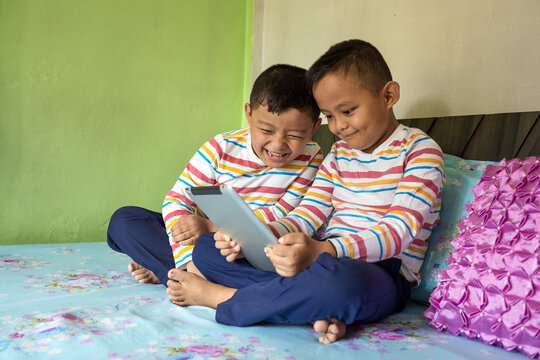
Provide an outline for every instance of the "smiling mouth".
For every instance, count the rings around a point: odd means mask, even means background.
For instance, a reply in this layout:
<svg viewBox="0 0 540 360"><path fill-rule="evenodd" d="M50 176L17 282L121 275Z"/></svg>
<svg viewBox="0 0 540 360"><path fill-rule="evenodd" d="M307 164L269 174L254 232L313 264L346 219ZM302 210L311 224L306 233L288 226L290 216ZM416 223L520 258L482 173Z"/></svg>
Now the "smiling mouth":
<svg viewBox="0 0 540 360"><path fill-rule="evenodd" d="M345 135L344 134L340 134L340 137L343 139L349 138L353 136L358 132L356 131Z"/></svg>
<svg viewBox="0 0 540 360"><path fill-rule="evenodd" d="M285 153L278 153L272 152L266 149L265 150L266 154L269 159L272 160L278 161L283 159L288 155Z"/></svg>

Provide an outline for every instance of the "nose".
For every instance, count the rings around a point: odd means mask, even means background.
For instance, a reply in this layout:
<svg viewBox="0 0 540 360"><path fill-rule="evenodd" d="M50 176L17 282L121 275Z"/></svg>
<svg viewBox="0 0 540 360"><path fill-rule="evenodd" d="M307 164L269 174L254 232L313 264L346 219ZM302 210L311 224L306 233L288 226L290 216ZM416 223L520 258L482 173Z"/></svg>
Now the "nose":
<svg viewBox="0 0 540 360"><path fill-rule="evenodd" d="M286 138L287 140L286 135L284 135L276 133L277 134L274 134L271 140L271 145L272 151L278 152L282 150L286 149L287 145Z"/></svg>
<svg viewBox="0 0 540 360"><path fill-rule="evenodd" d="M335 118L335 122L336 130L341 131L342 131L348 128L348 123L344 117L340 116L336 116Z"/></svg>

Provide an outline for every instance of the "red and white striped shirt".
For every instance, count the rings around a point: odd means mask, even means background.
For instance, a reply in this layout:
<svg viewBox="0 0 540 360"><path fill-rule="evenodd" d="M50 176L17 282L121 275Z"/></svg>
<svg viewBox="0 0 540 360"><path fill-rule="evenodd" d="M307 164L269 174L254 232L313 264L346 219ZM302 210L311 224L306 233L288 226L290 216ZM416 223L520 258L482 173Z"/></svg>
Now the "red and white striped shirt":
<svg viewBox="0 0 540 360"><path fill-rule="evenodd" d="M337 141L322 163L313 184L298 207L285 217L267 225L279 236L291 232L303 232L311 236L322 226L326 224L322 237L332 242L339 257L348 257L374 262L393 257L403 260L402 271L409 281L416 281L428 245L426 241L439 218L444 174L442 151L435 141L420 130L399 125L392 135L370 154L352 148L344 141Z"/></svg>
<svg viewBox="0 0 540 360"><path fill-rule="evenodd" d="M204 215L188 197L185 191L185 187L219 185L226 184L231 185L255 212L262 221L267 222L274 221L286 215L298 205L313 180L322 161L322 152L319 146L314 141L309 141L300 155L283 167L279 168L268 168L257 156L252 149L249 127L216 136L204 144L191 159L172 189L166 196L162 208L162 213L173 251L176 267L180 267L191 260L193 245L187 246L180 246L172 241L171 228L182 215L191 214Z"/></svg>

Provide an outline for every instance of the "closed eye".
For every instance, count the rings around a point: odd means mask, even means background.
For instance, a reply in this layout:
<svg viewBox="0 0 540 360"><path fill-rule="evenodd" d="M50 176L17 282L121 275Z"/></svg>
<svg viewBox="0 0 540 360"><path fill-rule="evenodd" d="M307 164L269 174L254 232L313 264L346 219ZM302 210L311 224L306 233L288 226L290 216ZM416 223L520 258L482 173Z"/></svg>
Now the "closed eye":
<svg viewBox="0 0 540 360"><path fill-rule="evenodd" d="M304 138L304 137L296 135L289 135L289 138L296 140L303 140Z"/></svg>
<svg viewBox="0 0 540 360"><path fill-rule="evenodd" d="M345 115L349 115L352 114L357 107L353 107L353 108L343 111L344 116Z"/></svg>

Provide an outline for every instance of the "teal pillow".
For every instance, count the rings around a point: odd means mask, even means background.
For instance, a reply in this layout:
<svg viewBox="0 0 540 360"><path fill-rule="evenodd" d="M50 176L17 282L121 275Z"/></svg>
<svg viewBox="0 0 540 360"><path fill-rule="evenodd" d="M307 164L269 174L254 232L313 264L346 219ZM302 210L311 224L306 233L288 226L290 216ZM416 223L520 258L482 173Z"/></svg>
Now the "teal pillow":
<svg viewBox="0 0 540 360"><path fill-rule="evenodd" d="M448 266L447 259L453 251L450 243L459 233L458 225L462 218L467 215L465 205L475 199L471 189L480 181L481 176L487 165L497 162L466 160L453 155L443 154L445 169L446 182L443 188L442 203L440 218L440 222L435 228L428 240L428 246L423 264L419 272L421 281L419 286L412 290L411 296L413 300L429 303L429 298L433 289L438 283L438 274Z"/></svg>

